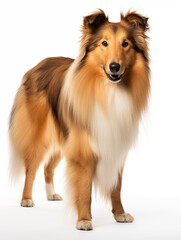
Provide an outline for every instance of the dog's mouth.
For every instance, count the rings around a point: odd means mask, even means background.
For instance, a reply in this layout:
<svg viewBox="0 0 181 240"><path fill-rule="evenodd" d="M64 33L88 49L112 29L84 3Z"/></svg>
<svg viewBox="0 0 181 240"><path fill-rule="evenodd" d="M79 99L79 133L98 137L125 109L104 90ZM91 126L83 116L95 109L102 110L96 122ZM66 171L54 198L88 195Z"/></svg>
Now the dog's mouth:
<svg viewBox="0 0 181 240"><path fill-rule="evenodd" d="M116 83L120 82L125 72L125 69L124 72L121 74L108 74L105 69L104 69L107 76L110 81Z"/></svg>

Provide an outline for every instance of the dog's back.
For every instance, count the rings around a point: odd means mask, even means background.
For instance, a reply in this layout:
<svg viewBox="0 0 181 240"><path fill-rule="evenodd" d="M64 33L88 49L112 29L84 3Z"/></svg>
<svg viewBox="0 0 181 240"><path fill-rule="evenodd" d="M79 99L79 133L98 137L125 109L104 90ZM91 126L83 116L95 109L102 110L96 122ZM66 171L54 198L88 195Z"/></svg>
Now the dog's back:
<svg viewBox="0 0 181 240"><path fill-rule="evenodd" d="M66 130L66 127L62 119L58 119L57 112L58 100L61 96L61 90L66 72L72 63L74 59L59 57L49 58L44 60L25 74L21 85L16 96L14 105L11 113L10 120L9 131L12 154L11 153L10 169L11 171L10 176L13 181L26 169L27 172L31 165L32 178L36 174L34 174L43 160L47 160L60 152L60 147L61 135L65 134ZM25 195L23 198L27 198ZM29 195L28 198L32 198Z"/></svg>

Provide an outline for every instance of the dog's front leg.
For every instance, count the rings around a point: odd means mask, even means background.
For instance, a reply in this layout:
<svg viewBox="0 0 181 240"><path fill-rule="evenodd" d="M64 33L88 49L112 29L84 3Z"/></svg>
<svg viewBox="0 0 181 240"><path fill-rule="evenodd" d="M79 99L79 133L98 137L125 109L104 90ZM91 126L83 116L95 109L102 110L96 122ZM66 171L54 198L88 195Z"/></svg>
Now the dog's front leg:
<svg viewBox="0 0 181 240"><path fill-rule="evenodd" d="M90 162L92 161L86 161L83 165L81 161L73 160L68 160L67 171L67 175L71 189L72 197L74 205L78 215L77 223L76 228L79 230L91 230L93 229L91 219L92 219L91 214L91 200L92 184L92 180L94 168L92 163Z"/></svg>
<svg viewBox="0 0 181 240"><path fill-rule="evenodd" d="M122 179L123 167L121 173L118 177L118 182L116 188L112 190L111 194L112 212L116 221L119 222L133 222L134 220L134 219L129 213L125 213L121 200L121 195Z"/></svg>

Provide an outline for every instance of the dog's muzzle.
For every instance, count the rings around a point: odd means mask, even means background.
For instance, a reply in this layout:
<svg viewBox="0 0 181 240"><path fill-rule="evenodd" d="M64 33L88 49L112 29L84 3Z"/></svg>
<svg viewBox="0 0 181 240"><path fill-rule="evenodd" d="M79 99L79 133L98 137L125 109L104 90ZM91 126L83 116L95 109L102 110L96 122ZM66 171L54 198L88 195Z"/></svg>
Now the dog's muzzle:
<svg viewBox="0 0 181 240"><path fill-rule="evenodd" d="M104 69L107 76L110 81L116 83L120 82L125 71L125 70L121 73L120 71L121 67L119 63L114 62L109 65L109 70L107 71Z"/></svg>

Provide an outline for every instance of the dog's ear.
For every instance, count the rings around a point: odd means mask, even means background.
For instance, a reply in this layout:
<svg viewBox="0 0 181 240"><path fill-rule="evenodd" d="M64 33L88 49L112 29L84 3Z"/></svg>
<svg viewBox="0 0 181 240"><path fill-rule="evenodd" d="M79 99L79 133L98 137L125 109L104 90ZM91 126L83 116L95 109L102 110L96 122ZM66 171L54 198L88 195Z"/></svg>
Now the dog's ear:
<svg viewBox="0 0 181 240"><path fill-rule="evenodd" d="M84 18L83 25L84 29L85 29L91 32L95 32L99 27L108 21L108 19L105 14L100 8L99 11L95 12L92 14L85 17Z"/></svg>
<svg viewBox="0 0 181 240"><path fill-rule="evenodd" d="M136 28L138 28L144 31L148 30L149 29L148 22L148 18L145 17L141 15L136 13L137 12L128 12L125 17L123 16L121 16L121 19L126 21L129 24Z"/></svg>

